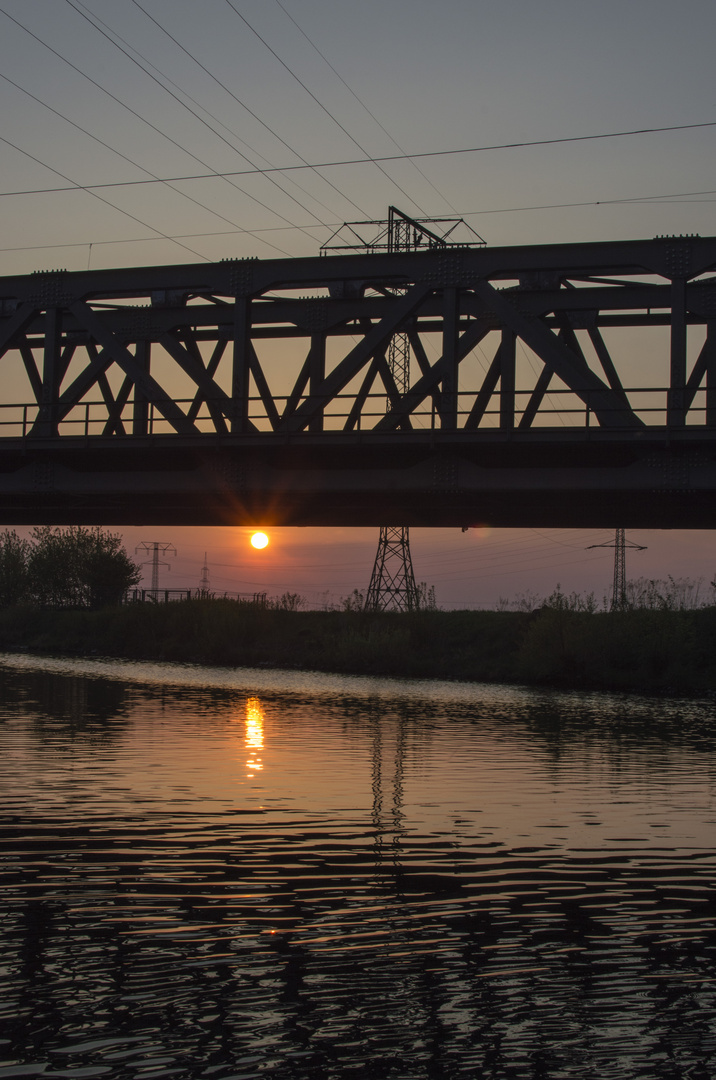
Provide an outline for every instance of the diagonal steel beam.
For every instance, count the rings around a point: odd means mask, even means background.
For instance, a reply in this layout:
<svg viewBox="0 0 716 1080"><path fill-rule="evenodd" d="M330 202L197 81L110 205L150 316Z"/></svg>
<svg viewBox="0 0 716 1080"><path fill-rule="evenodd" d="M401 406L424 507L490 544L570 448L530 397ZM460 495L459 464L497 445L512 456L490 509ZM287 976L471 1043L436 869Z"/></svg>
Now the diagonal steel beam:
<svg viewBox="0 0 716 1080"><path fill-rule="evenodd" d="M385 352L381 352L375 356L378 375L383 383L389 403L389 407L390 411L400 407L401 396L393 374L386 358ZM412 430L412 425L409 414L404 414L399 424L401 430Z"/></svg>
<svg viewBox="0 0 716 1080"><path fill-rule="evenodd" d="M491 398L502 373L504 344L502 341L498 346L494 357L483 380L483 384L478 393L463 428L468 431L477 429L484 416Z"/></svg>
<svg viewBox="0 0 716 1080"><path fill-rule="evenodd" d="M21 305L17 310L0 328L0 358L13 344L13 340L18 334L23 333L39 310L36 304L29 302Z"/></svg>
<svg viewBox="0 0 716 1080"><path fill-rule="evenodd" d="M407 332L409 343L420 369L421 375L427 375L430 371L431 365L424 347L419 333L414 324ZM432 391L433 403L436 413L440 413L440 394L439 390Z"/></svg>
<svg viewBox="0 0 716 1080"><path fill-rule="evenodd" d="M287 397L284 408L283 419L285 419L294 412L309 382L312 364L312 346L307 356L304 361L291 391Z"/></svg>
<svg viewBox="0 0 716 1080"><path fill-rule="evenodd" d="M628 405L628 399L615 365L600 331L596 325L596 323L588 328L588 334L611 388L623 398L624 402Z"/></svg>
<svg viewBox="0 0 716 1080"><path fill-rule="evenodd" d="M588 368L584 370L575 354L554 335L541 320L523 314L487 281L479 281L474 286L475 292L488 310L495 312L504 325L509 326L528 346L595 414L603 427L618 427L641 428L643 424L621 397Z"/></svg>
<svg viewBox="0 0 716 1080"><path fill-rule="evenodd" d="M272 393L258 356L252 343L249 343L248 356L250 373L253 377L268 419L274 431L278 428L281 422Z"/></svg>
<svg viewBox="0 0 716 1080"><path fill-rule="evenodd" d="M73 381L60 395L58 401L58 419L62 421L72 408L79 404L84 396L112 364L113 360L104 350L98 350L91 342L86 347L91 362L83 369Z"/></svg>
<svg viewBox="0 0 716 1080"><path fill-rule="evenodd" d="M294 412L280 428L290 431L301 431L319 411L352 380L365 365L381 348L385 348L393 334L399 331L403 322L419 305L433 288L421 282L415 285L405 294L396 299L383 319L360 341L315 390Z"/></svg>
<svg viewBox="0 0 716 1080"><path fill-rule="evenodd" d="M27 341L25 340L19 344L19 349L23 362L35 399L39 404L42 394L42 381L32 349Z"/></svg>
<svg viewBox="0 0 716 1080"><path fill-rule="evenodd" d="M224 417L230 417L232 408L231 399L215 382L206 369L173 333L166 333L159 336L157 341L185 372L198 388L207 404L211 417L217 431L223 434L228 430Z"/></svg>
<svg viewBox="0 0 716 1080"><path fill-rule="evenodd" d="M209 377L213 379L227 346L228 342L227 338L219 338L215 345L211 356L206 366L206 371ZM196 419L202 403L205 399L198 387L194 399L186 414L192 421Z"/></svg>
<svg viewBox="0 0 716 1080"><path fill-rule="evenodd" d="M692 406L696 394L705 376L713 369L716 358L716 339L711 331L712 324L710 324L709 331L686 384L684 399L684 409L686 413Z"/></svg>
<svg viewBox="0 0 716 1080"><path fill-rule="evenodd" d="M81 300L70 305L70 310L80 324L85 327L111 358L133 381L178 434L199 434L198 430L160 385L140 364L124 345L107 330L101 320L88 304Z"/></svg>
<svg viewBox="0 0 716 1080"><path fill-rule="evenodd" d="M538 411L547 392L554 373L551 367L545 365L540 373L532 393L519 421L518 428L523 430L530 427Z"/></svg>
<svg viewBox="0 0 716 1080"><path fill-rule="evenodd" d="M401 403L376 425L376 430L394 430L402 420L415 410L445 377L445 374L453 364L454 359L460 362L475 348L491 329L491 325L486 321L481 320L471 324L458 341L454 357L441 356L401 399Z"/></svg>
<svg viewBox="0 0 716 1080"><path fill-rule="evenodd" d="M104 372L98 379L98 385L102 394L107 410L107 418L103 431L103 435L122 435L126 434L124 423L121 417L122 411L129 397L133 383L126 375L116 399L113 394L107 377Z"/></svg>
<svg viewBox="0 0 716 1080"><path fill-rule="evenodd" d="M353 431L359 424L363 408L378 374L378 361L375 356L368 366L363 380L359 390L355 397L344 426L343 431Z"/></svg>

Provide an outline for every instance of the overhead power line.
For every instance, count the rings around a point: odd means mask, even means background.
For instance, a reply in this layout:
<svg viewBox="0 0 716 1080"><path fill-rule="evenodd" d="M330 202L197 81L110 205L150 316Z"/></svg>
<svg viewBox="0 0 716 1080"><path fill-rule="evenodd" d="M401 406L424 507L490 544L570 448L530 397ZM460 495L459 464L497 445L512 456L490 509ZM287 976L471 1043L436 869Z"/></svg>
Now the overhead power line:
<svg viewBox="0 0 716 1080"><path fill-rule="evenodd" d="M96 23L71 0L65 0L66 4L88 23L103 37L162 89L184 109L210 131L235 153L245 160L250 161L240 150L202 117L133 56ZM244 189L232 184L238 191L264 209L274 214L280 219L294 224L292 221L254 195ZM306 207L278 185L279 189L300 206L302 210L311 213ZM193 152L191 156L205 165Z"/></svg>
<svg viewBox="0 0 716 1080"><path fill-rule="evenodd" d="M158 180L146 179L113 182L82 186L86 190L93 190L105 187L122 187L139 186L148 184L213 179L228 179L240 176L263 175L274 172L282 173L309 169L313 170L334 167L343 167L381 162L423 159L448 156L465 155L498 150L524 148L620 138L632 136L716 127L716 121L703 123L646 128L590 135L487 145L446 150L396 154L372 158L339 159L321 162L224 171L210 171L200 174L185 174L162 178ZM585 206L600 204L592 201L507 208L512 211L518 210ZM41 188L37 189L21 189L0 194L10 196L50 193L72 189L62 188ZM683 193L687 195L714 194L713 190ZM490 213L507 212L507 210L472 211L472 213ZM649 198L675 198L674 194ZM617 199L603 202L622 202L631 200ZM469 216L466 212L457 211L463 216ZM641 197L631 201L642 201Z"/></svg>
<svg viewBox="0 0 716 1080"><path fill-rule="evenodd" d="M241 233L245 231L237 222L227 217L198 199L176 187L169 181L163 181L156 174L74 121L63 113L4 74L0 72L0 77L37 103L88 137L138 169L148 174L148 177L159 183L164 183L167 188L181 197L220 220L232 226ZM88 190L83 184L77 188L71 188L67 190ZM273 245L269 245L283 254L289 254L283 250ZM44 163L46 168L51 169L49 165ZM27 153L19 147L21 153ZM175 237L171 240L183 239Z"/></svg>
<svg viewBox="0 0 716 1080"><path fill-rule="evenodd" d="M368 155L366 150L327 107L309 88L283 59L276 52L264 38L235 6L232 0L225 0L226 3L265 47L311 98L361 152L367 156L367 161L376 165L382 174L425 216L426 212L389 174L382 166L379 159Z"/></svg>
<svg viewBox="0 0 716 1080"><path fill-rule="evenodd" d="M299 152L284 139L264 120L256 113L223 82L211 69L206 66L190 51L162 24L156 19L136 0L131 1L159 29L196 65L204 72L250 116L302 162L308 164ZM269 161L263 155L215 117L196 101L195 103L205 112L228 131L253 153L264 160ZM359 206L334 184L316 172L318 179L327 184L339 195L362 213ZM331 212L328 207L313 195L296 183L296 181L292 181L297 187L325 209ZM195 101L182 88L176 87L190 100ZM164 79L176 86L165 74L160 72ZM93 15L97 22L102 21ZM132 50L141 56L136 49ZM282 188L285 194L290 194Z"/></svg>
<svg viewBox="0 0 716 1080"><path fill-rule="evenodd" d="M56 57L121 107L148 127L162 138L166 140L193 159L207 171L204 175L211 175L211 169L206 162L139 113L76 65L56 49L45 41L1 7L0 14L2 14ZM216 172L216 177L226 180L234 189L239 191L260 205L264 205L257 199L232 182L231 173L224 176ZM71 181L72 187L57 190L83 190L91 192L96 189L91 189L87 186ZM18 147L13 147L42 164L46 163ZM294 224L269 207L264 207L291 225ZM70 179L49 166L45 166L66 180ZM150 180L151 184L164 182L161 178L157 180ZM270 245L283 254L289 254L274 246ZM199 258L206 258L200 254Z"/></svg>
<svg viewBox="0 0 716 1080"><path fill-rule="evenodd" d="M276 0L277 4L299 32L346 88L351 95L378 126L398 150L404 154L403 148L377 117L353 89L305 31L287 9L281 0ZM452 211L456 213L455 209L446 197L425 174L413 160L413 166L419 174Z"/></svg>
<svg viewBox="0 0 716 1080"><path fill-rule="evenodd" d="M154 239L161 238L176 244L197 257L205 261L211 261L206 256L178 240L172 238L165 233L128 211L117 206L108 199L98 193L74 184L69 177L0 135L0 141L59 176L73 183L74 189L85 191L94 198L147 229L155 234Z"/></svg>
<svg viewBox="0 0 716 1080"><path fill-rule="evenodd" d="M60 249L92 246L102 246L156 242L158 238L176 241L238 235L245 235L262 238L263 234L271 232L286 232L298 227L282 225L256 229L240 228L210 232L182 234L168 236L162 235L150 237L120 237L96 241L79 241L57 244L41 244L0 247L0 252ZM594 200L553 204L537 204L518 207L507 207L468 211L464 211L459 215L464 218L490 214L503 214L554 209L665 202L699 196L716 196L716 189L707 191L675 193L665 195L635 196L606 200ZM95 188L121 186L121 184L64 187L53 189L40 189L36 191L0 192L0 197L75 191L79 190L92 192ZM305 225L302 229L336 228L342 223L337 221L319 225ZM713 199L699 199L703 203L715 201Z"/></svg>

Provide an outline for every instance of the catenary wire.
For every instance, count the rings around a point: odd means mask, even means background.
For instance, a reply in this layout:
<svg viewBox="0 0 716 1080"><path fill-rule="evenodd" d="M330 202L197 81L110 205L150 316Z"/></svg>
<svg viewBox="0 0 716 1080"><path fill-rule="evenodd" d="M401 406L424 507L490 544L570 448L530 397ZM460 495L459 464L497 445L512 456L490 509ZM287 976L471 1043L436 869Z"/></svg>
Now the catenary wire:
<svg viewBox="0 0 716 1080"><path fill-rule="evenodd" d="M510 559L523 560L527 558L546 558L557 553L543 544L535 546L533 542L525 538L510 539L501 538L489 544L482 543L480 548L456 553L454 549L441 549L424 552L417 551L416 557L422 564L437 565L439 573L442 566L460 563L456 572L468 572L473 566L480 567L494 558L499 558L502 565L509 564ZM597 532L581 530L570 530L582 539L572 545L544 535L533 529L529 531L543 538L548 545L559 545L573 551L584 551L585 547L590 541L603 539L604 529ZM355 560L347 562L332 562L290 563L290 570L344 569L355 566ZM229 564L210 560L211 567L216 567L237 569L238 565L234 562ZM486 551L486 547L497 549L493 553ZM201 545L194 545L197 551L202 550ZM521 549L511 552L504 549L515 548ZM546 551L549 555L540 554Z"/></svg>
<svg viewBox="0 0 716 1080"><path fill-rule="evenodd" d="M367 157L369 162L375 164L383 175L425 216L426 212L382 166L379 159L369 156L368 152L296 74L276 52L262 36L237 9L231 0L225 0L225 2L285 69L305 91L312 99L330 118L359 150Z"/></svg>
<svg viewBox="0 0 716 1080"><path fill-rule="evenodd" d="M163 72L135 47L93 12L89 12L96 23L101 24L109 32L126 46L180 93L195 105L260 160L270 166L272 162L196 99L185 89ZM191 53L186 53L208 74L247 111L263 126L280 141L300 160L304 160L299 154L241 101L208 69L203 66ZM288 178L297 189L310 198L329 213L334 212L315 195L293 178ZM316 176L324 182L329 184L343 197L342 191L317 172ZM86 11L90 11L81 0L76 1ZM167 30L157 23L160 29L171 38ZM180 43L175 42L180 48L184 48ZM242 154L249 162L249 158Z"/></svg>
<svg viewBox="0 0 716 1080"><path fill-rule="evenodd" d="M174 37L166 27L157 20L136 0L131 1L149 19L184 53L254 119L302 162L306 165L309 165L300 154L241 99L191 52ZM366 212L334 183L320 174L317 170L313 170L318 179L327 184L343 199L356 209L360 213ZM314 196L298 185L301 190L325 209L331 212L329 208ZM246 146L249 146L246 142L229 129L228 130ZM253 148L249 147L251 151L266 160L266 158ZM227 126L217 120L223 127ZM290 194L282 188L285 194ZM163 74L163 79L168 77Z"/></svg>
<svg viewBox="0 0 716 1080"><path fill-rule="evenodd" d="M497 570L491 569L483 573L476 573L471 576L471 581L478 581L490 577L505 577L534 572L535 566L527 566L508 570ZM560 569L565 566L579 565L589 562L603 561L610 557L607 555L595 555L553 564L555 569ZM296 588L298 584L294 581L271 581L270 587L277 588ZM267 578L257 581L247 579L230 577L230 580L258 586L266 586ZM308 589L318 589L326 587L326 581L320 582L302 582L298 587ZM333 582L329 583L329 588L351 588L355 582L355 578L348 582ZM539 568L543 571L553 568L546 566ZM217 565L210 562L210 567ZM267 577L271 576L269 571Z"/></svg>
<svg viewBox="0 0 716 1080"><path fill-rule="evenodd" d="M193 116L234 152L247 161L249 160L237 147L220 133L159 79L99 26L71 0L65 0L65 3L90 25L101 35L176 101L179 105ZM280 219L288 222L303 231L302 227L297 226L282 214L261 200L244 189L232 184L244 195L251 199L264 209L274 214ZM272 179L275 186L295 202L303 210L315 217L304 205Z"/></svg>
<svg viewBox="0 0 716 1080"><path fill-rule="evenodd" d="M593 200L574 203L548 204L475 211L464 211L462 217L468 217L483 214L503 214L530 210L535 211L551 209L632 204L647 202L666 202L678 199L686 199L695 195L716 194L715 191L673 193L669 196L636 196L607 200ZM154 182L167 183L188 179L192 177L177 177L155 181L133 181L86 185L76 184L54 188L28 189L0 193L0 197L18 197L26 195L51 194L75 191L92 191ZM252 229L242 228L227 231L178 234L169 238L173 240L191 239L242 234L260 237L265 233L290 231L294 226L284 225ZM0 248L0 252L23 251L60 248L86 247L90 241L57 244L16 246ZM154 242L155 238L120 238L92 242L95 246L117 244ZM338 228L342 222L327 223L329 228ZM305 230L324 227L319 225L304 225ZM697 200L704 203L716 200Z"/></svg>
<svg viewBox="0 0 716 1080"><path fill-rule="evenodd" d="M391 142L403 154L403 148L353 89L286 8L281 0L276 0L277 4L305 39L346 88L352 96L384 133ZM454 213L458 213L448 199L427 176L413 160L412 164L422 178ZM136 4L137 0L133 0Z"/></svg>
<svg viewBox="0 0 716 1080"><path fill-rule="evenodd" d="M157 180L147 179L124 181L114 181L84 186L95 189L149 185L157 183L198 181L203 180L226 179L238 176L262 175L268 172L284 172L309 168L323 168L331 166L349 166L369 163L367 159L355 159L320 163L312 165L294 165L259 169L207 172L202 174L185 174L163 177ZM587 206L666 201L681 198L716 195L716 188L704 190L643 196L622 197L614 199L590 200L544 204L534 204L456 212L465 217L486 214L496 214L548 209L579 208ZM60 187L56 188L22 189L0 192L0 196L16 196L55 193L73 189ZM435 152L460 154L477 153L494 147ZM430 157L431 153L427 152L404 157ZM592 138L612 138L620 135L603 135ZM343 222L333 222L329 227L336 227ZM650 129L655 132L676 129ZM114 98L132 113L131 108ZM573 142L579 139L566 139L562 142ZM513 145L533 146L541 143ZM698 126L710 127L715 125L707 124ZM641 134L639 132L621 134Z"/></svg>
<svg viewBox="0 0 716 1080"><path fill-rule="evenodd" d="M478 577L494 574L511 573L537 569L537 563L547 564L539 567L541 569L549 569L553 566L560 568L564 565L593 561L597 558L603 559L610 557L608 555L592 556L586 556L573 560L549 562L550 559L554 560L558 553L550 552L548 554L533 556L521 565L517 565L513 562L494 563L487 567L476 568ZM454 570L431 572L430 576L436 580L443 581L457 577L466 576L466 569L459 568ZM507 567L512 567L512 569L503 569Z"/></svg>
<svg viewBox="0 0 716 1080"><path fill-rule="evenodd" d="M205 168L210 168L204 161L176 140L167 134L115 95L100 83L95 80L75 64L2 8L0 8L0 13L4 15L12 22L50 52L98 89L104 94L163 138L171 143ZM229 182L231 186L255 201L260 203L260 201L244 192L237 184L233 183L231 177L240 173L233 173L221 177ZM96 189L73 182L73 186L77 189L88 191ZM267 244L284 254L289 254L271 244ZM271 209L267 208L272 213L280 218L282 216ZM163 181L149 180L146 182L153 184ZM220 174L216 173L218 179ZM211 175L210 172L204 175ZM121 186L131 186L127 184ZM293 223L288 222L291 226Z"/></svg>
<svg viewBox="0 0 716 1080"><path fill-rule="evenodd" d="M211 261L207 257L179 241L172 238L155 227L150 225L135 215L112 203L108 199L94 191L89 191L78 186L78 190L87 191L87 194L153 232L159 237L172 242L183 248L204 261ZM42 161L38 158L0 135L0 141L66 180L70 180L70 178L58 170Z"/></svg>
<svg viewBox="0 0 716 1080"><path fill-rule="evenodd" d="M156 180L161 179L148 169L80 125L54 107L13 80L0 71L0 77L33 100L102 146L137 168L147 173ZM170 182L166 182L166 186L181 197L230 225L240 233L247 232L239 224L185 192L175 186ZM288 255L284 250L273 245L269 245L281 252ZM87 190L83 186L80 190Z"/></svg>

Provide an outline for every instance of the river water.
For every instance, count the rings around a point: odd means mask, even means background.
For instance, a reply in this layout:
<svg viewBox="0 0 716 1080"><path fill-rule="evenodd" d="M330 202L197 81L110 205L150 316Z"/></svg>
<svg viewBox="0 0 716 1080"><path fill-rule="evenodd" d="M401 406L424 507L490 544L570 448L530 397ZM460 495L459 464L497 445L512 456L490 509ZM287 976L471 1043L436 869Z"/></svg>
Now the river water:
<svg viewBox="0 0 716 1080"><path fill-rule="evenodd" d="M716 788L714 784L715 709L713 703L447 683L353 678L304 673L5 656L0 656L0 1077L273 1078L280 1080L471 1078L709 1079L716 1074Z"/></svg>

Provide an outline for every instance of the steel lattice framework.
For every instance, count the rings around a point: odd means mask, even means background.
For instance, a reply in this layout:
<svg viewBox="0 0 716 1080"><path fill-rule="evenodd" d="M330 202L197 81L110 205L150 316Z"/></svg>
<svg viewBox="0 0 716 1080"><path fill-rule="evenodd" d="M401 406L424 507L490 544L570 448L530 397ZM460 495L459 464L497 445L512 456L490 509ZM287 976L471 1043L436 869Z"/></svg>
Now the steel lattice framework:
<svg viewBox="0 0 716 1080"><path fill-rule="evenodd" d="M716 239L686 236L608 243L399 252L271 261L255 260L71 273L59 271L0 279L0 523L263 523L379 525L389 519L412 525L530 524L711 527L716 514ZM401 332L410 342L409 385L398 387L387 359L388 343Z"/></svg>
<svg viewBox="0 0 716 1080"><path fill-rule="evenodd" d="M381 526L377 553L367 592L365 606L366 610L386 610L409 611L418 610L420 599L415 580L410 549L408 527L399 527Z"/></svg>

